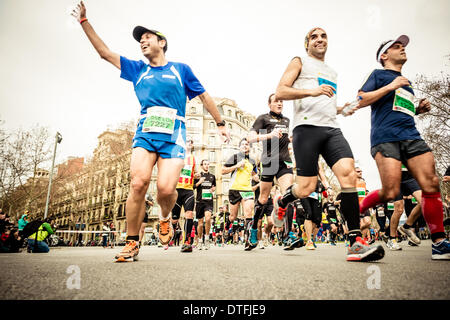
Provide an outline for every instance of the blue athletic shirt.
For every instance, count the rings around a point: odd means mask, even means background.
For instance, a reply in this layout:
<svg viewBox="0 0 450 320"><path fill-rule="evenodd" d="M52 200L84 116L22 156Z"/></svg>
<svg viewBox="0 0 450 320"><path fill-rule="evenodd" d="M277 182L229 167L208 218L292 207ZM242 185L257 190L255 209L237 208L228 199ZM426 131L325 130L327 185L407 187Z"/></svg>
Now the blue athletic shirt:
<svg viewBox="0 0 450 320"><path fill-rule="evenodd" d="M416 128L414 118L415 117L402 112L392 110L396 93L392 91L371 105L371 147L383 143L407 140L422 140L420 134ZM396 77L401 76L401 73L393 70L375 69L370 75L360 90L364 92L371 92L390 84ZM403 89L414 95L414 92L411 86L404 86Z"/></svg>
<svg viewBox="0 0 450 320"><path fill-rule="evenodd" d="M141 106L141 115L146 114L149 107L158 106L167 107L177 110L176 115L185 118L187 98L192 99L205 92L205 90L188 65L176 62L168 62L165 66L157 67L152 67L141 60L138 61L130 60L122 56L120 57L121 69L121 73L120 77L133 83L135 92ZM176 118L173 134L154 132L142 132L142 128L145 118L141 118L133 140L139 137L149 138L156 140L176 143L181 137L183 141L182 145L184 146L186 133L186 123Z"/></svg>

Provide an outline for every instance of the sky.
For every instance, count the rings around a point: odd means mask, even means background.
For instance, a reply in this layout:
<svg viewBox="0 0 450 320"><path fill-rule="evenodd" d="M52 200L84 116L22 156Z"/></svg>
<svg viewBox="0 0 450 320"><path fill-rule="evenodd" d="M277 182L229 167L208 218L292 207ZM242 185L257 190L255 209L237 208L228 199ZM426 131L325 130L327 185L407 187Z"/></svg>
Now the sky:
<svg viewBox="0 0 450 320"><path fill-rule="evenodd" d="M419 72L433 78L443 72L449 73L450 64L445 56L450 55L450 0L423 1L419 0L400 1L368 0L343 1L259 0L188 0L141 1L135 0L86 0L87 17L98 34L111 50L130 59L144 60L139 45L132 37L132 30L137 24L160 31L168 38L167 60L188 63L211 96L233 99L240 108L256 116L267 111L267 98L275 89L291 58L306 55L303 45L305 34L313 27L324 27L329 39L325 62L338 72L338 106L355 99L357 91L369 73L376 68L380 68L375 59L376 52L381 42L406 34L410 37L410 43L406 49L408 60L403 69L403 75L413 81ZM0 118L8 130L26 129L37 124L48 127L53 136L58 130L64 138L58 148L56 162L61 163L71 156L90 156L97 144L97 136L110 127L115 128L122 122L137 119L140 108L131 83L120 78L120 71L99 57L91 45L80 26L70 14L78 2L63 0L0 0ZM347 118L338 117L341 128L353 151L356 160L362 168L369 190L381 187L374 160L370 155L370 109L366 108ZM292 118L292 102L285 102L283 113Z"/></svg>

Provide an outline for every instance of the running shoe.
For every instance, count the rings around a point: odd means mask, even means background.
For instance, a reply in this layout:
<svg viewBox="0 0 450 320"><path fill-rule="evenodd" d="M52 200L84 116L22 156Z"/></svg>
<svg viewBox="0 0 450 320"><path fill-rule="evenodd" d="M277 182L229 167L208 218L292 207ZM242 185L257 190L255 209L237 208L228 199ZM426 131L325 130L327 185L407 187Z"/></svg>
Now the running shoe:
<svg viewBox="0 0 450 320"><path fill-rule="evenodd" d="M314 241L309 240L306 245L306 250L315 250L315 246L313 242Z"/></svg>
<svg viewBox="0 0 450 320"><path fill-rule="evenodd" d="M437 244L433 243L432 246L432 260L450 260L450 241L446 239L445 239L441 241L441 242Z"/></svg>
<svg viewBox="0 0 450 320"><path fill-rule="evenodd" d="M169 243L173 236L173 228L171 222L170 224L170 219L165 219L167 220L160 220L159 237L160 242L162 245L166 245Z"/></svg>
<svg viewBox="0 0 450 320"><path fill-rule="evenodd" d="M296 238L294 239L290 239L290 242L288 246L283 249L286 250L294 250L295 248L299 248L303 246L304 246L304 242L302 238Z"/></svg>
<svg viewBox="0 0 450 320"><path fill-rule="evenodd" d="M330 245L335 246L336 246L336 242L332 240L330 243Z"/></svg>
<svg viewBox="0 0 450 320"><path fill-rule="evenodd" d="M268 247L269 245L269 238L264 232L263 235L263 241L264 247Z"/></svg>
<svg viewBox="0 0 450 320"><path fill-rule="evenodd" d="M412 241L415 245L419 245L421 242L421 241L416 235L414 231L410 228L407 229L402 226L399 226L397 230L404 236L406 236L411 243Z"/></svg>
<svg viewBox="0 0 450 320"><path fill-rule="evenodd" d="M397 239L389 239L388 244L387 242L387 247L392 251L397 251L402 250L402 247L398 244Z"/></svg>
<svg viewBox="0 0 450 320"><path fill-rule="evenodd" d="M351 247L348 248L347 257L346 261L359 261L363 262L380 260L384 257L385 253L384 249L381 245L373 246L369 246L367 242L364 241L361 237L357 237L356 240Z"/></svg>
<svg viewBox="0 0 450 320"><path fill-rule="evenodd" d="M253 229L250 229L250 235L249 240L250 244L256 246L258 244L257 233L258 235L258 231L259 230L251 228Z"/></svg>
<svg viewBox="0 0 450 320"><path fill-rule="evenodd" d="M265 249L263 242L263 241L260 240L259 243L259 249Z"/></svg>
<svg viewBox="0 0 450 320"><path fill-rule="evenodd" d="M312 240L312 241L314 248L317 248L317 246L314 240Z"/></svg>
<svg viewBox="0 0 450 320"><path fill-rule="evenodd" d="M181 252L192 252L192 245L188 244L190 243L185 243L181 248Z"/></svg>
<svg viewBox="0 0 450 320"><path fill-rule="evenodd" d="M168 250L169 246L170 245L165 245L164 248L164 250Z"/></svg>
<svg viewBox="0 0 450 320"><path fill-rule="evenodd" d="M388 236L384 234L382 236L382 240L387 244L389 240L389 236Z"/></svg>
<svg viewBox="0 0 450 320"><path fill-rule="evenodd" d="M408 245L413 246L419 246L417 245L411 241L408 241Z"/></svg>
<svg viewBox="0 0 450 320"><path fill-rule="evenodd" d="M281 208L278 204L278 200L283 196L279 195L273 199L273 206L274 208L272 212L272 216L274 223L275 226L279 228L280 227L284 224L285 217L286 213L286 208Z"/></svg>
<svg viewBox="0 0 450 320"><path fill-rule="evenodd" d="M202 250L203 248L203 241L200 240L199 239L198 244L197 246L198 250Z"/></svg>
<svg viewBox="0 0 450 320"><path fill-rule="evenodd" d="M204 248L205 250L209 250L210 248L210 243L209 239L205 239Z"/></svg>
<svg viewBox="0 0 450 320"><path fill-rule="evenodd" d="M125 246L120 253L118 253L115 257L116 261L114 262L125 262L134 261L138 260L139 249L138 244L136 241L132 240L128 240Z"/></svg>

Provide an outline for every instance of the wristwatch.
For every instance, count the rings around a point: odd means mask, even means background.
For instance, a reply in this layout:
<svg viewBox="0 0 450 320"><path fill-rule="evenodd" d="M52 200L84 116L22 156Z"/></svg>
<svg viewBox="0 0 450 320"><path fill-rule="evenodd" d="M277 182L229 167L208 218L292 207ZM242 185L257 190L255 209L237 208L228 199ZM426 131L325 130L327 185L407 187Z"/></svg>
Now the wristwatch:
<svg viewBox="0 0 450 320"><path fill-rule="evenodd" d="M225 120L220 121L222 122L216 123L216 124L218 127L223 126L225 126Z"/></svg>

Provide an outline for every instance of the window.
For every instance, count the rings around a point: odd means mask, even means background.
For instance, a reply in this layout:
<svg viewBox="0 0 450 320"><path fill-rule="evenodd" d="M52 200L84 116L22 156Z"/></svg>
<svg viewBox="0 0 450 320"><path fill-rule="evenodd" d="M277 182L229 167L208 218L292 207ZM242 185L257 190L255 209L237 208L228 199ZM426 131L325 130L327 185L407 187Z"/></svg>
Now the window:
<svg viewBox="0 0 450 320"><path fill-rule="evenodd" d="M215 122L211 121L210 123L209 121L209 129L215 129L216 125Z"/></svg>
<svg viewBox="0 0 450 320"><path fill-rule="evenodd" d="M200 121L197 119L188 119L187 123L187 127L190 128L199 128L200 126Z"/></svg>
<svg viewBox="0 0 450 320"><path fill-rule="evenodd" d="M232 124L230 123L229 122L228 126L231 131L233 128Z"/></svg>
<svg viewBox="0 0 450 320"><path fill-rule="evenodd" d="M228 117L232 117L232 110L229 109L227 112Z"/></svg>
<svg viewBox="0 0 450 320"><path fill-rule="evenodd" d="M196 113L196 107L194 106L192 106L190 110L191 113L194 114Z"/></svg>
<svg viewBox="0 0 450 320"><path fill-rule="evenodd" d="M211 147L215 145L215 136L209 136L208 143L209 146Z"/></svg>
<svg viewBox="0 0 450 320"><path fill-rule="evenodd" d="M209 161L211 162L215 162L215 151L209 151Z"/></svg>

